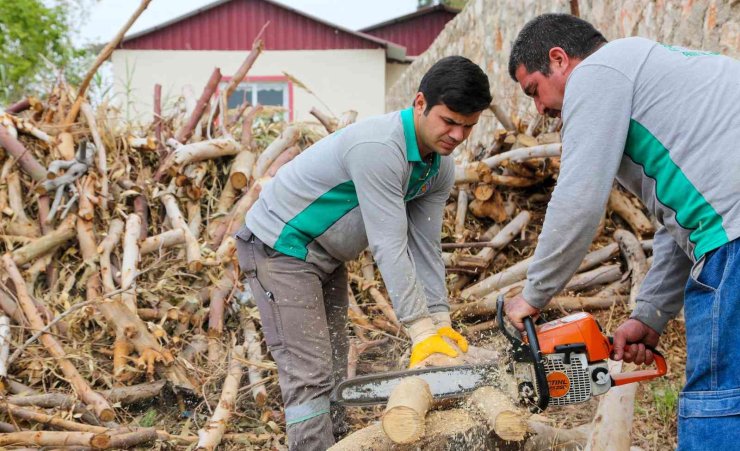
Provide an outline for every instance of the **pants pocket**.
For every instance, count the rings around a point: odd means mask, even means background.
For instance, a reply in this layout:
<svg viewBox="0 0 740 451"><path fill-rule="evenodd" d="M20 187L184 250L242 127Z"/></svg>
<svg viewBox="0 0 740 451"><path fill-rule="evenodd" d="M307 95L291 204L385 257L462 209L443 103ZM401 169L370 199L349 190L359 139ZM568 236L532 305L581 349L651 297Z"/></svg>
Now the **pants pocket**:
<svg viewBox="0 0 740 451"><path fill-rule="evenodd" d="M698 391L684 392L680 394L679 405L679 417L684 418L701 418L716 417L740 415L740 389L731 389L727 390L707 391Z"/></svg>
<svg viewBox="0 0 740 451"><path fill-rule="evenodd" d="M267 345L270 350L275 350L281 348L284 342L279 309L276 303L274 294L264 288L257 275L256 246L261 244L256 243L251 238L251 234L247 236L241 236L237 234L237 252L240 268L244 273L249 284L259 311L263 334Z"/></svg>
<svg viewBox="0 0 740 451"><path fill-rule="evenodd" d="M266 344L271 351L282 348L284 342L279 309L271 292L265 290L257 277L249 277L248 282L252 290L260 315L260 320Z"/></svg>

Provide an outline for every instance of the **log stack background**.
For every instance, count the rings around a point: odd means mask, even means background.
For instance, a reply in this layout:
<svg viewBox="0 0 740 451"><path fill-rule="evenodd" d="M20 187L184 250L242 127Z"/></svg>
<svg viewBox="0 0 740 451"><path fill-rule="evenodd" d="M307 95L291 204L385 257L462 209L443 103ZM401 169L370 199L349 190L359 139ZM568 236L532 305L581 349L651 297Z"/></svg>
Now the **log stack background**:
<svg viewBox="0 0 740 451"><path fill-rule="evenodd" d="M23 99L0 115L0 251L3 255L0 276L0 365L4 400L0 405L0 445L105 448L143 446L215 448L220 443L235 449L284 449L284 423L275 368L262 340L258 313L238 271L233 236L262 187L288 161L328 133L352 123L354 111L334 119L316 110L317 123L284 123L279 113L246 104L234 111L222 111L224 95L212 99L221 75L217 68L199 97L187 91L174 105L163 105L157 88L152 122L137 128L118 122L115 109L106 104L88 106L84 89L74 89L61 78L43 97ZM490 109L504 127L490 134L486 146L467 146L457 154L457 182L446 207L442 237L454 320L475 345L491 348L496 295L512 296L520 291L559 169L559 121L541 118L525 122L498 103ZM591 251L565 293L551 304L550 320L571 310L593 310L608 333L627 317L628 303L649 264L653 225L635 198L615 188ZM363 374L405 367L409 342L394 314L373 258L367 253L350 264L350 374ZM639 386L629 442L647 450L674 447L677 392L681 385L685 344L681 322L672 323L662 344L670 363L670 378ZM599 399L582 406L549 410L530 427L567 430L572 436L588 437ZM383 407L350 410L350 428L362 429L380 418ZM240 70L240 80L261 52L259 37ZM529 441L527 446L543 449L551 445ZM429 415L446 418L441 411Z"/></svg>

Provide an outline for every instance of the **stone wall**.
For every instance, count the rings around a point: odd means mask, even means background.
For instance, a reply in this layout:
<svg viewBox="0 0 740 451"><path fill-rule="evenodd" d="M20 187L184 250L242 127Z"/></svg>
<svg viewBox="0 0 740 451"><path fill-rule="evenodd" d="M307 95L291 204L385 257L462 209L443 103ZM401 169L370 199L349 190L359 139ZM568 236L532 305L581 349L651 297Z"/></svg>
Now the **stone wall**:
<svg viewBox="0 0 740 451"><path fill-rule="evenodd" d="M415 61L388 92L386 106L388 111L405 108L413 98L422 76L435 61L445 56L462 54L477 63L489 74L494 101L518 116L529 120L536 112L532 100L523 95L517 84L510 79L507 66L511 45L522 26L537 15L549 12L570 12L570 2L566 0L469 0L468 5L454 20L450 21L431 47ZM642 36L665 43L697 49L716 51L740 59L740 0L579 0L580 16L592 23L610 40L628 36ZM485 111L467 144L473 146L488 144L493 131L500 126L490 111Z"/></svg>

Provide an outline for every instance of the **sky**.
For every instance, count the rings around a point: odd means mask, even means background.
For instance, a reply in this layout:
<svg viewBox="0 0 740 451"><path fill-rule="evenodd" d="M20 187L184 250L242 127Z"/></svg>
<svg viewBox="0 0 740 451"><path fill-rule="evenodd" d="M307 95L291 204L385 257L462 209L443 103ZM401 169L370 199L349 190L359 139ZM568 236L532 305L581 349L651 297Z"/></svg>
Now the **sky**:
<svg viewBox="0 0 740 451"><path fill-rule="evenodd" d="M281 3L332 23L355 30L415 11L418 0L275 0ZM86 13L75 39L79 44L100 43L107 43L116 33L137 8L140 3L138 0L97 0ZM129 30L130 34L146 29L212 3L214 0L152 0L148 7Z"/></svg>

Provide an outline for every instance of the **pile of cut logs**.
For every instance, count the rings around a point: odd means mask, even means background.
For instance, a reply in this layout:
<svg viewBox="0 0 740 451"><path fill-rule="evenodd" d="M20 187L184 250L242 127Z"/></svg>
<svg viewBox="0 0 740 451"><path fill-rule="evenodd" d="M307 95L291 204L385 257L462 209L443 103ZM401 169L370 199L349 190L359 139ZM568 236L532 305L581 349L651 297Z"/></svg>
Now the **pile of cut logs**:
<svg viewBox="0 0 740 451"><path fill-rule="evenodd" d="M160 85L155 86L153 121L138 128L120 123L105 103L93 109L86 98L90 79L149 1L143 0L141 8L101 54L76 91L60 78L46 97L23 99L0 113L0 311L0 377L3 401L0 405L0 446L28 447L131 448L158 441L177 446L211 450L223 442L239 448L283 449L284 431L276 373L262 339L258 313L239 273L233 236L264 185L290 160L320 138L354 122L357 113L350 111L338 118L313 110L318 123L288 123L267 119L257 104L228 111L226 101L262 51L262 39L258 36L240 69L216 96L222 74L216 69L198 97L188 88L174 106L163 108ZM497 351L485 337L494 330L495 300L500 293L510 297L520 291L559 165L559 122L540 119L526 123L494 106L490 109L504 127L493 136L489 149L464 149L457 159L456 186L447 207L442 238L454 319L478 348L477 358L496 359ZM445 405L427 415L434 403L423 383L410 379L388 405L380 423L362 429L336 445L336 449L388 449L398 443L426 449L496 446L508 441L529 449L548 449L558 444L604 449L606 443L628 443L635 388L615 389L602 398L597 421L587 428L560 430L524 413L501 388L482 388L458 406ZM593 250L551 308L561 310L607 309L616 303L630 304L649 265L652 225L634 199L615 188ZM367 253L351 264L349 324L352 331L349 374L396 368L409 342L393 311L371 256ZM154 405L158 426L144 420L142 413ZM614 260L621 251L626 263Z"/></svg>

